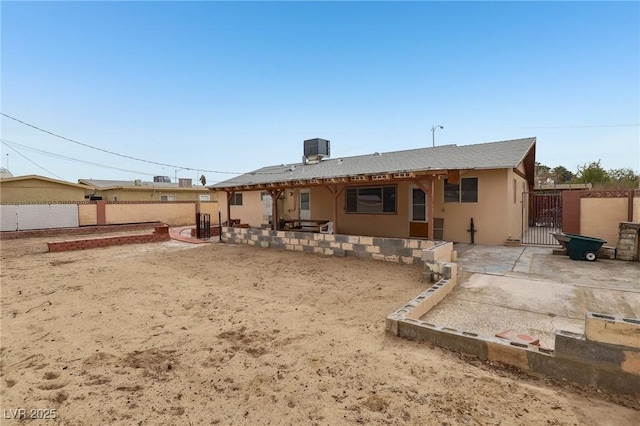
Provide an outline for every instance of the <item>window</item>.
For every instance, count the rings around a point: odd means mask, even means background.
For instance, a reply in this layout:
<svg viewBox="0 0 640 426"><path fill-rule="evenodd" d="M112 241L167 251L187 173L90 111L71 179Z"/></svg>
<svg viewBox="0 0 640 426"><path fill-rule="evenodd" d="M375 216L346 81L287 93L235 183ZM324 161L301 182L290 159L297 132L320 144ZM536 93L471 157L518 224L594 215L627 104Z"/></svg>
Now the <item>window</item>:
<svg viewBox="0 0 640 426"><path fill-rule="evenodd" d="M175 196L171 195L161 195L160 200L163 201L175 201Z"/></svg>
<svg viewBox="0 0 640 426"><path fill-rule="evenodd" d="M391 186L371 187L354 187L346 189L346 213L358 213L377 214L396 213L396 185Z"/></svg>
<svg viewBox="0 0 640 426"><path fill-rule="evenodd" d="M478 202L478 178L461 178L459 183L454 184L450 183L445 179L444 184L444 202L452 202L473 203Z"/></svg>
<svg viewBox="0 0 640 426"><path fill-rule="evenodd" d="M242 206L243 204L243 194L241 193L236 193L231 197L230 201L230 205L233 206Z"/></svg>
<svg viewBox="0 0 640 426"><path fill-rule="evenodd" d="M200 194L199 196L199 200L202 201L210 201L210 195L208 194Z"/></svg>

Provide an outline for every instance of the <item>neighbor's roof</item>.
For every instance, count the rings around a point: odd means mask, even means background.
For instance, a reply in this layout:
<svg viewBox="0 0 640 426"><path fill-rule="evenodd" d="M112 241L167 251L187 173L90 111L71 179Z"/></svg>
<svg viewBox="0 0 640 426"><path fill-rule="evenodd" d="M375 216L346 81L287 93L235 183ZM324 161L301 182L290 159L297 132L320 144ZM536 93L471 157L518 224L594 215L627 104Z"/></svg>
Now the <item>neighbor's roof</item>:
<svg viewBox="0 0 640 426"><path fill-rule="evenodd" d="M167 182L126 181L120 180L105 180L83 179L79 179L79 183L91 186L91 187L99 190L122 189L133 189L140 190L165 188L163 189L184 190L205 190L208 188L193 186L180 187L179 183Z"/></svg>
<svg viewBox="0 0 640 426"><path fill-rule="evenodd" d="M299 163L265 167L210 186L213 189L314 179L322 179L386 173L397 173L438 170L497 169L518 167L535 144L536 137L512 140L461 146L451 145L348 157L325 159L316 164L305 164Z"/></svg>
<svg viewBox="0 0 640 426"><path fill-rule="evenodd" d="M92 189L82 184L65 181L32 174L33 175L28 175L8 177L4 177L0 178L0 182L3 183L21 181L29 180L33 179L38 180L74 187L86 190Z"/></svg>

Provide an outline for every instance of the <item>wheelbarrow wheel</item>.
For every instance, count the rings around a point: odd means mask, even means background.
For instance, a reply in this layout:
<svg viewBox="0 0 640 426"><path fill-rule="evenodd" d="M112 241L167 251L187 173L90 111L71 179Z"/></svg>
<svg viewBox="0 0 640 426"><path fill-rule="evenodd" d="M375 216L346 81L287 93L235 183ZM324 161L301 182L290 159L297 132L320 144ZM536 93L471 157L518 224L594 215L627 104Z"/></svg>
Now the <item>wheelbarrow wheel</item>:
<svg viewBox="0 0 640 426"><path fill-rule="evenodd" d="M597 257L597 256L596 252L592 251L587 251L584 256L587 261L595 261Z"/></svg>

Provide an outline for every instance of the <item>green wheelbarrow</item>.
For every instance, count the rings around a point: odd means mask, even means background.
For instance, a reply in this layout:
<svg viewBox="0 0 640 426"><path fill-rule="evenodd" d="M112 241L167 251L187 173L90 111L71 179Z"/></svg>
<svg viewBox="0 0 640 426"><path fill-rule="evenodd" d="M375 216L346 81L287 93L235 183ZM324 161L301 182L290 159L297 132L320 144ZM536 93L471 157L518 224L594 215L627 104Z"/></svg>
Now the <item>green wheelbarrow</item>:
<svg viewBox="0 0 640 426"><path fill-rule="evenodd" d="M565 233L551 233L555 238L566 251L571 260L579 260L596 261L599 249L608 241L597 238Z"/></svg>

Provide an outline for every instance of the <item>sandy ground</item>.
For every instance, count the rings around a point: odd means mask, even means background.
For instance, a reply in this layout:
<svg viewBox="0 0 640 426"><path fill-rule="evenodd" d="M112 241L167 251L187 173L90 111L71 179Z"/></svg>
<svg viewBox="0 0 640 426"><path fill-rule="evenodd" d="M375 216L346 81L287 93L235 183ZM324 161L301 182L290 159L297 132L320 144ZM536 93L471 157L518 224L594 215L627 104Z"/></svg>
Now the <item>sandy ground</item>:
<svg viewBox="0 0 640 426"><path fill-rule="evenodd" d="M14 423L7 419L17 409L56 409L57 419L47 424L196 424L398 424L543 425L552 424L623 425L638 424L640 402L506 370L419 342L411 342L384 334L384 317L423 290L418 268L348 258L342 259L243 246L195 245L176 242L116 247L78 252L46 253L46 239L28 239L1 242L1 395L3 424Z"/></svg>

